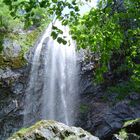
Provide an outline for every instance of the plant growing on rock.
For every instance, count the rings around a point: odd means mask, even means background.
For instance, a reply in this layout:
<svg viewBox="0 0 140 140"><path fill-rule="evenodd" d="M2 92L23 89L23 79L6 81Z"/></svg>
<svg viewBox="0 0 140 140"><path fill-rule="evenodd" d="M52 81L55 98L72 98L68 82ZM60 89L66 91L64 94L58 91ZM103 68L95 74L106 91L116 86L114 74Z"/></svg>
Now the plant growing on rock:
<svg viewBox="0 0 140 140"><path fill-rule="evenodd" d="M119 1L109 0L100 0L99 5L98 3L98 8L92 8L90 12L86 14L78 20L78 25L71 25L71 32L73 36L73 39L75 39L79 48L88 48L95 53L99 63L99 67L97 68L95 73L97 82L103 82L111 81L110 84L115 84L124 80L132 79L137 82L140 81L140 62L139 55L140 57L139 41L139 37L140 31L139 26L140 22L139 15L140 10L138 1L131 0L129 1L125 0L120 3Z"/></svg>

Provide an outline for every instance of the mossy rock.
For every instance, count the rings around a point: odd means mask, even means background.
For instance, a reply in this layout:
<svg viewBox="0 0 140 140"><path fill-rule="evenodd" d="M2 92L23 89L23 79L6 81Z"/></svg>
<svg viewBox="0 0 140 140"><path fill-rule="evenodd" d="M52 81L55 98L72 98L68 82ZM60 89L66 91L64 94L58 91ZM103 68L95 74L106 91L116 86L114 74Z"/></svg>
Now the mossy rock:
<svg viewBox="0 0 140 140"><path fill-rule="evenodd" d="M4 36L0 38L0 47L2 50L0 52L0 68L10 67L14 69L24 67L22 66L26 65L26 61L24 57L24 56L28 51L31 48L29 47L33 47L41 32L41 30L40 29L36 29L29 32L24 33L26 34L14 33L9 33L2 35ZM14 49L13 44L14 44L18 45L20 50L16 56L14 56ZM9 43L7 44L9 45L4 47L4 41L5 40ZM5 50L4 52L5 48L7 48L6 52Z"/></svg>
<svg viewBox="0 0 140 140"><path fill-rule="evenodd" d="M124 123L123 127L119 133L120 134L116 134L115 137L117 140L140 140L140 118L138 118L134 120L130 120Z"/></svg>
<svg viewBox="0 0 140 140"><path fill-rule="evenodd" d="M26 60L23 58L19 56L20 57L13 58L11 61L11 67L15 69L16 68L20 68L26 64Z"/></svg>
<svg viewBox="0 0 140 140"><path fill-rule="evenodd" d="M140 125L140 118L136 118L138 119L126 121L123 126L123 128L128 128L126 127L132 126L138 124Z"/></svg>
<svg viewBox="0 0 140 140"><path fill-rule="evenodd" d="M9 68L15 69L23 67L25 65L26 65L27 62L26 61L22 56L14 57L9 59L5 59L4 56L0 55L0 68L11 67Z"/></svg>
<svg viewBox="0 0 140 140"><path fill-rule="evenodd" d="M93 136L89 133L80 128L72 127L70 127L64 124L54 121L50 120L46 121L47 120L43 120L39 122L38 122L34 125L28 128L24 128L12 135L14 136L11 137L7 139L10 140L99 140L98 138Z"/></svg>

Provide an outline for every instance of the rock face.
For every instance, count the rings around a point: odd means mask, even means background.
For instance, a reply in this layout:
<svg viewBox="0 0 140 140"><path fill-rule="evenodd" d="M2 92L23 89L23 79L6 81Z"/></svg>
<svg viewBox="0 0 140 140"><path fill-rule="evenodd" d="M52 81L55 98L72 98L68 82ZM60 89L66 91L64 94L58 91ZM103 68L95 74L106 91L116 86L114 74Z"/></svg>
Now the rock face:
<svg viewBox="0 0 140 140"><path fill-rule="evenodd" d="M97 63L92 61L92 54L82 54L85 53L81 51L77 61L81 64L80 83L80 98L76 101L80 104L76 111L79 112L79 115L75 126L79 126L104 140L111 140L114 133L115 133L122 128L124 122L128 120L134 119L140 117L140 94L134 93L130 93L124 100L118 101L115 93L109 94L104 92L101 87L93 84L94 73L93 72L95 67ZM23 121L23 117L24 95L27 84L29 74L31 59L33 52L31 49L30 53L25 56L28 61L28 65L21 68L15 69L10 68L0 69L0 140L4 140L8 137L14 132L18 130L22 127ZM85 59L87 55L90 57ZM40 74L43 75L43 72Z"/></svg>
<svg viewBox="0 0 140 140"><path fill-rule="evenodd" d="M18 130L23 126L23 117L24 99L25 91L27 84L30 68L31 58L33 54L33 47L25 56L25 60L21 55L21 51L23 46L20 46L17 41L13 40L9 38L6 38L3 42L3 49L0 55L0 140L4 140L8 137L14 132Z"/></svg>
<svg viewBox="0 0 140 140"><path fill-rule="evenodd" d="M25 66L25 68L13 70L9 68L1 69L0 70L0 139L3 140L7 137L12 133L19 129L21 126L22 128L23 109L24 101L24 95L26 84L27 79L28 71Z"/></svg>
<svg viewBox="0 0 140 140"><path fill-rule="evenodd" d="M104 140L112 140L112 137L114 133L115 133L122 128L123 124L125 121L135 119L140 117L140 94L138 93L130 93L123 99L119 100L117 99L117 95L116 93L112 93L110 94L106 92L102 89L102 86L96 86L93 84L94 72L93 74L94 66L92 62L91 64L91 61L84 62L86 61L80 61L81 63L81 72L80 77L81 75L80 84L80 97L79 101L80 105L78 111L80 111L79 116L79 118L76 125L79 126L95 135L96 136Z"/></svg>
<svg viewBox="0 0 140 140"><path fill-rule="evenodd" d="M139 117L140 117L140 104L139 106L140 100L140 94L136 93L131 93L125 98L121 100L117 100L117 98L113 92L111 96L103 91L98 87L99 88L95 88L94 84L93 87L89 81L90 86L88 87L90 88L86 88L86 92L81 93L81 97L79 101L80 102L79 111L80 109L79 118L77 122L77 125L90 132L96 136L104 140L112 140L112 137L114 133L115 133L122 128L124 122L128 120L135 119ZM95 90L91 91L91 90L91 85ZM83 88L87 85L89 84L87 83L88 84L83 84ZM82 78L87 76L87 72ZM86 93L91 93L89 94Z"/></svg>
<svg viewBox="0 0 140 140"><path fill-rule="evenodd" d="M21 68L14 68L9 65L9 64L5 67L1 67L0 70L0 140L4 140L8 137L14 132L18 130L22 127L23 123L23 117L24 99L25 90L26 88L28 79L30 67L30 63L29 59L31 54L30 54L27 55L28 59L28 65L27 63L21 66L19 67ZM20 59L18 63L22 63L20 61ZM29 52L31 53L31 51ZM16 53L18 53L17 51ZM15 63L17 63L16 61Z"/></svg>
<svg viewBox="0 0 140 140"><path fill-rule="evenodd" d="M44 120L37 123L31 127L24 129L22 129L16 133L11 137L7 140L99 140L98 138L93 136L89 133L80 128L72 127L70 127L61 123L54 121L46 121Z"/></svg>

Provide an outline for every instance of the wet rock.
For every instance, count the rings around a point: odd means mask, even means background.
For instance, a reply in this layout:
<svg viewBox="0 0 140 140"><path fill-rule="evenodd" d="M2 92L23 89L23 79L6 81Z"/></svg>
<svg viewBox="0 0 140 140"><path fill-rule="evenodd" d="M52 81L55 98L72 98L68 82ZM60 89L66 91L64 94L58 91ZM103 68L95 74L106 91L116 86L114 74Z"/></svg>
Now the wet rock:
<svg viewBox="0 0 140 140"><path fill-rule="evenodd" d="M24 84L23 83L15 82L14 85L13 83L11 88L13 92L13 93L18 94L22 93L24 90Z"/></svg>
<svg viewBox="0 0 140 140"><path fill-rule="evenodd" d="M5 38L3 42L3 52L2 53L4 57L5 55L6 59L10 58L11 59L13 57L18 57L19 54L21 50L21 47L18 42L15 41L17 40L14 41L8 38Z"/></svg>
<svg viewBox="0 0 140 140"><path fill-rule="evenodd" d="M80 128L72 127L70 127L64 124L54 121L47 121L43 120L28 128L22 129L16 133L11 137L7 140L33 140L37 139L46 140L53 140L51 139L60 140L100 140L97 137L93 136L89 133Z"/></svg>

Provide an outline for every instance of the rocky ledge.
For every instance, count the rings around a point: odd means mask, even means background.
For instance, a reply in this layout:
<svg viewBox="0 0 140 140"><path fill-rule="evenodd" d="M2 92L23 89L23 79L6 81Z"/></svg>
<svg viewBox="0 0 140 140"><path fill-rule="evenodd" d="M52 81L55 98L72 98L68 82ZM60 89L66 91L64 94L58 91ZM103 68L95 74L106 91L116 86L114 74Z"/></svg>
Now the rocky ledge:
<svg viewBox="0 0 140 140"><path fill-rule="evenodd" d="M114 135L113 140L140 140L140 118L136 118L138 119L128 121L124 124L122 128L119 132L119 133Z"/></svg>
<svg viewBox="0 0 140 140"><path fill-rule="evenodd" d="M28 128L24 128L14 134L12 134L14 135L7 140L100 140L97 137L93 136L89 133L81 128L71 127L61 123L54 121L50 120L46 121L47 120L43 120L39 122L38 122L34 125Z"/></svg>

